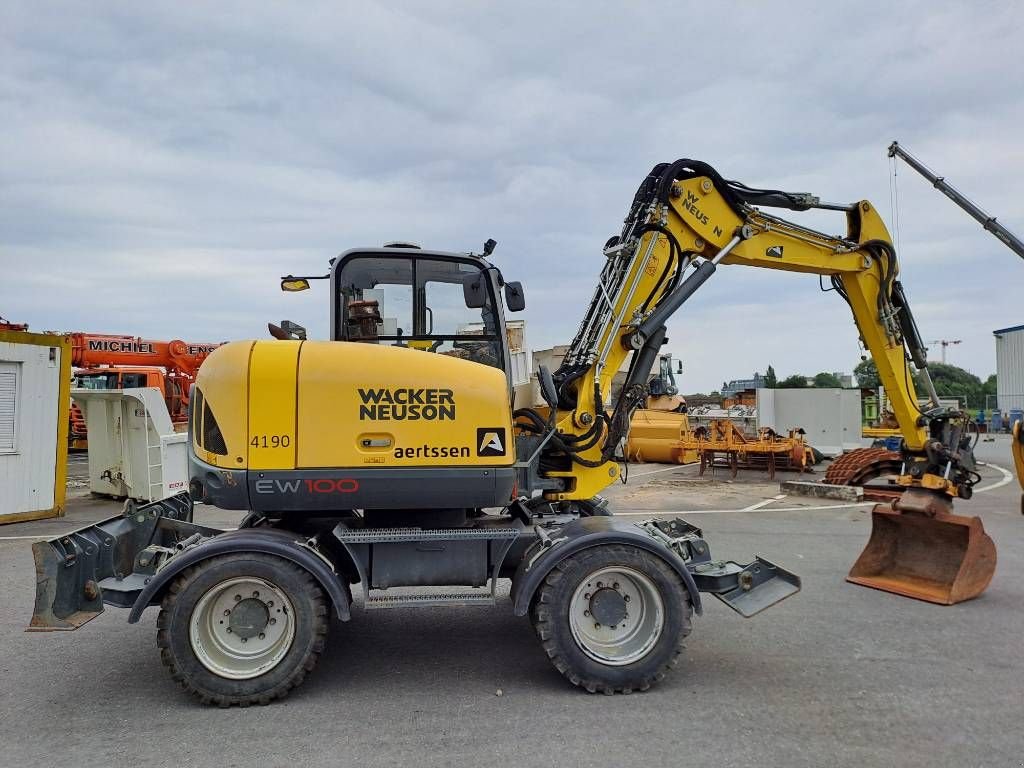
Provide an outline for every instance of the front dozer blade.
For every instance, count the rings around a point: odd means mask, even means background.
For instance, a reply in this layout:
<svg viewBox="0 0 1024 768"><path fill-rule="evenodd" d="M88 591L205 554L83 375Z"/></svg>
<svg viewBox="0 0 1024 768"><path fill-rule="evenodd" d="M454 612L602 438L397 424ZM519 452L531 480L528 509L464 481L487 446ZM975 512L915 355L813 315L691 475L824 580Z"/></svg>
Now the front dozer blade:
<svg viewBox="0 0 1024 768"><path fill-rule="evenodd" d="M34 611L27 631L39 632L77 629L104 611L104 603L124 607L131 606L154 571L141 569L140 554L150 546L167 551L182 538L193 532L212 530L191 524L192 502L187 492L138 507L130 501L119 515L47 541L34 542L33 547L36 575L36 593Z"/></svg>
<svg viewBox="0 0 1024 768"><path fill-rule="evenodd" d="M985 531L980 518L951 514L951 503L934 494L908 489L901 499L888 504L877 504L872 511L872 530L869 542L847 576L849 582L938 604L950 605L977 597L986 589L994 573L996 562L995 545Z"/></svg>

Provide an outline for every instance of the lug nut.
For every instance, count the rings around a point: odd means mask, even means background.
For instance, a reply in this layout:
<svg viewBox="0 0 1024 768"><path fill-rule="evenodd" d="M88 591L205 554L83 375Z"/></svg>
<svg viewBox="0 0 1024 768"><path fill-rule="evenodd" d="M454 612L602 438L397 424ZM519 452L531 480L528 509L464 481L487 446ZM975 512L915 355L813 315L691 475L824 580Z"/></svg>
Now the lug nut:
<svg viewBox="0 0 1024 768"><path fill-rule="evenodd" d="M240 594L236 594L233 599L237 602L241 601L242 598Z"/></svg>
<svg viewBox="0 0 1024 768"><path fill-rule="evenodd" d="M587 617L591 616L590 615L589 609L584 611L584 616Z"/></svg>
<svg viewBox="0 0 1024 768"><path fill-rule="evenodd" d="M226 616L230 616L231 612L228 608L223 611L223 615Z"/></svg>
<svg viewBox="0 0 1024 768"><path fill-rule="evenodd" d="M613 589L617 590L621 587L620 586L618 582L614 582L612 586Z"/></svg>
<svg viewBox="0 0 1024 768"><path fill-rule="evenodd" d="M275 625L276 623L276 618L270 618L269 623L271 625Z"/></svg>
<svg viewBox="0 0 1024 768"><path fill-rule="evenodd" d="M597 583L597 587L599 588L603 588L603 582L599 581Z"/></svg>
<svg viewBox="0 0 1024 768"><path fill-rule="evenodd" d="M232 633L232 631L231 627L227 627L226 630L227 633Z"/></svg>
<svg viewBox="0 0 1024 768"><path fill-rule="evenodd" d="M591 594L588 592L589 593L585 593L584 598L588 600L591 598Z"/></svg>
<svg viewBox="0 0 1024 768"><path fill-rule="evenodd" d="M260 640L264 640L266 636L265 637L265 633L260 633L258 637L259 637Z"/></svg>
<svg viewBox="0 0 1024 768"><path fill-rule="evenodd" d="M247 638L244 637L240 639L242 643L246 643L247 642Z"/></svg>
<svg viewBox="0 0 1024 768"><path fill-rule="evenodd" d="M254 598L258 598L259 596L259 592L257 591L253 591L252 596Z"/></svg>
<svg viewBox="0 0 1024 768"><path fill-rule="evenodd" d="M625 602L629 602L631 598L630 595L626 594L623 598Z"/></svg>
<svg viewBox="0 0 1024 768"><path fill-rule="evenodd" d="M596 629L600 629L601 627L602 626L598 623L595 623L594 628Z"/></svg>
<svg viewBox="0 0 1024 768"><path fill-rule="evenodd" d="M271 599L270 601L267 602L267 606L269 607L273 607L274 603Z"/></svg>

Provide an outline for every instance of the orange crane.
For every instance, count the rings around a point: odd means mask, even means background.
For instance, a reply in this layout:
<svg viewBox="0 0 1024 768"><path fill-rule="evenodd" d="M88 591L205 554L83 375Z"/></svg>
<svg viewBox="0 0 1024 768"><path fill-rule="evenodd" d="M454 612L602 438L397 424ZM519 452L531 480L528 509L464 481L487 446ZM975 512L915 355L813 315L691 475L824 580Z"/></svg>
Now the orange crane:
<svg viewBox="0 0 1024 768"><path fill-rule="evenodd" d="M75 368L75 387L90 389L118 389L144 387L154 387L162 391L172 421L177 424L186 424L190 391L201 363L219 344L186 342L181 340L163 341L149 340L133 336L72 333L72 364ZM85 421L78 406L71 404L69 438L71 448L87 448Z"/></svg>

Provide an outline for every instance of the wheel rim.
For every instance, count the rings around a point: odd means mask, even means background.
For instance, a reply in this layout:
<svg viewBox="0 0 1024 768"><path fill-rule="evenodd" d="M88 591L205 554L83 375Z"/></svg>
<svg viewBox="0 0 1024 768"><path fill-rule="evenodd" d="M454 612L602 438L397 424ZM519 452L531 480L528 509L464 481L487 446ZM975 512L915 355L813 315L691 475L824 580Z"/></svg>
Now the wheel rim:
<svg viewBox="0 0 1024 768"><path fill-rule="evenodd" d="M636 570L621 566L610 566L594 571L580 582L571 599L569 610L569 624L574 641L587 656L603 664L617 666L627 665L641 659L653 649L661 635L664 623L664 604L659 590L650 578Z"/></svg>
<svg viewBox="0 0 1024 768"><path fill-rule="evenodd" d="M253 577L242 577L223 581L208 590L197 603L190 618L190 640L193 651L206 669L219 676L230 679L249 679L265 674L278 665L290 649L295 636L295 619L292 604L283 591L271 582Z"/></svg>

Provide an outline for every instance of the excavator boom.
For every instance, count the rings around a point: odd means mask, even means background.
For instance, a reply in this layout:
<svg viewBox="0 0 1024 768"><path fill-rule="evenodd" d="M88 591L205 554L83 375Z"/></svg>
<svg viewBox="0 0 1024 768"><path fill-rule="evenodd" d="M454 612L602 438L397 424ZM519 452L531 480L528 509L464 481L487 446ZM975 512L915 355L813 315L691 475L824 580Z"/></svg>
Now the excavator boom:
<svg viewBox="0 0 1024 768"><path fill-rule="evenodd" d="M952 515L952 498L969 498L976 475L965 413L940 408L927 368L927 355L901 284L896 254L887 229L870 201L833 205L808 194L756 189L723 178L710 166L699 161L681 160L656 166L638 189L621 234L608 241L605 250L607 260L586 314L560 368L553 375L541 370L541 384L551 407L554 436L547 445L547 476L568 481L547 494L550 500L587 499L617 477L616 457L627 433L630 417L646 396L646 378L666 337L666 322L723 265L741 265L823 276L850 308L861 339L875 361L903 436L901 485L906 489L901 500L875 510L876 532L851 575L850 581L935 602L958 602L981 593L994 571L995 552L978 519ZM837 210L846 214L846 236L832 236L764 212L761 207ZM615 403L609 401L611 379L632 352L627 381ZM913 382L911 361L927 389L930 405L922 411ZM538 414L517 412L526 431L543 432L544 419ZM881 515L890 525L882 530Z"/></svg>
<svg viewBox="0 0 1024 768"><path fill-rule="evenodd" d="M188 343L180 340L166 341L145 340L139 337L74 333L72 337L72 365L76 367L117 366L129 365L142 366L159 366L184 375L194 376L203 361L220 344L198 343Z"/></svg>

